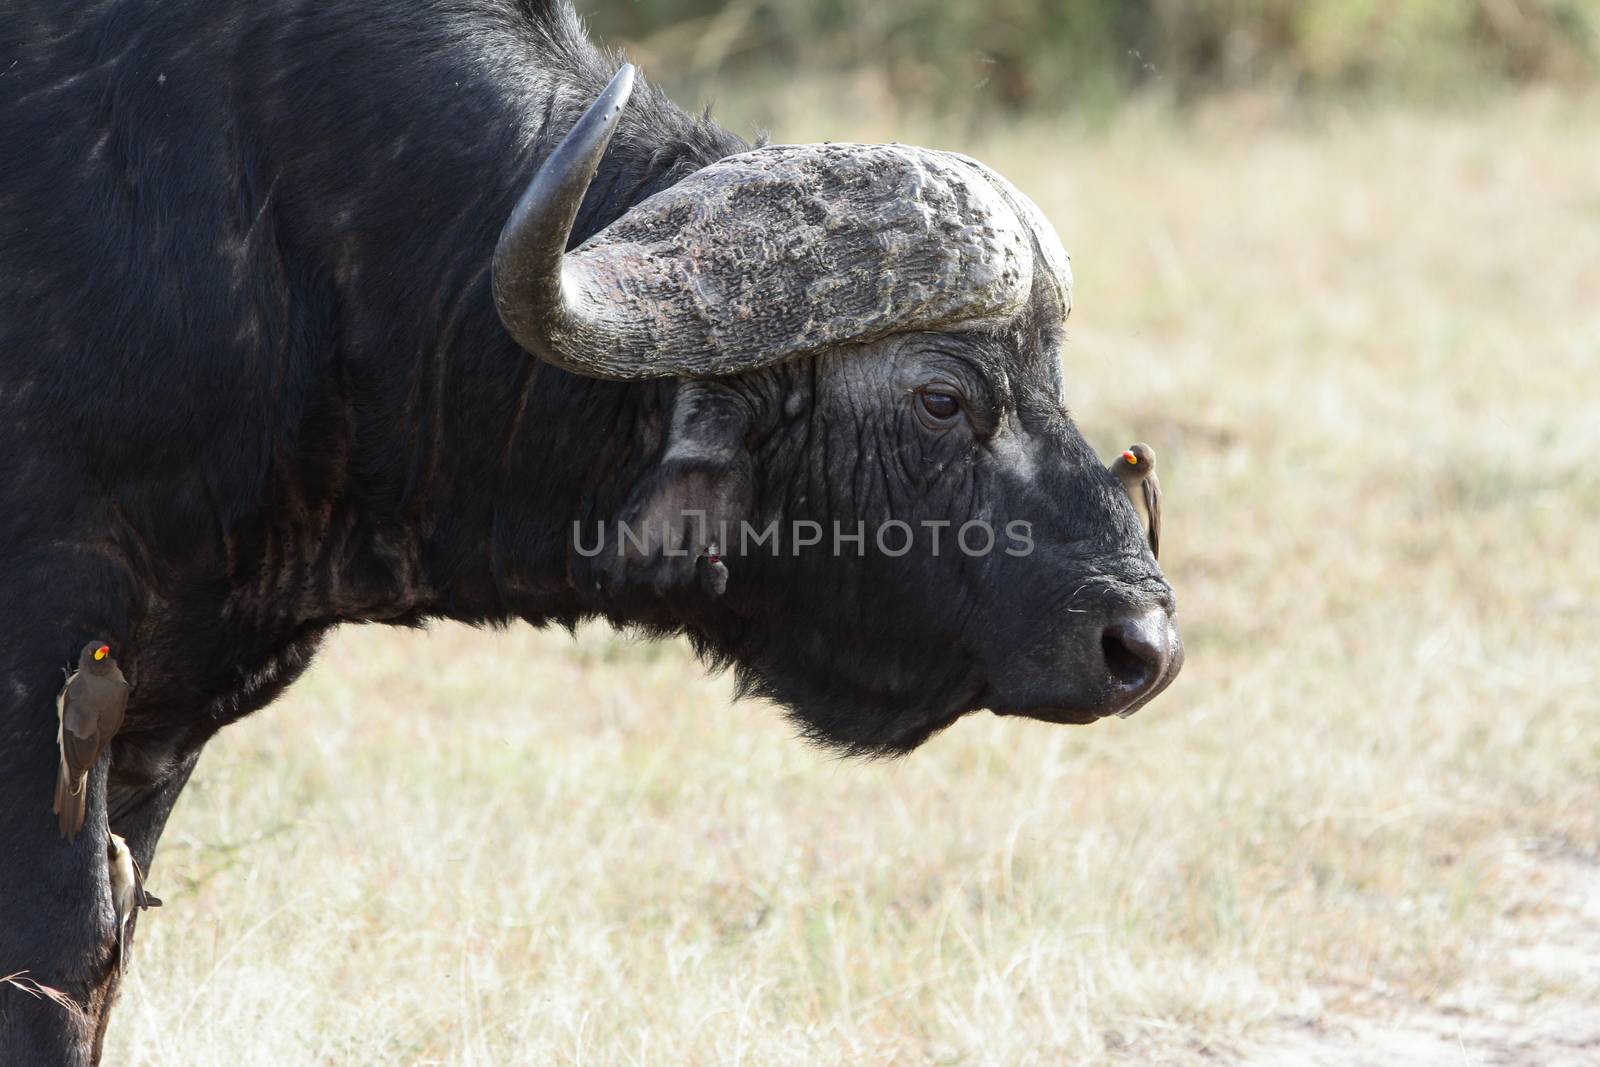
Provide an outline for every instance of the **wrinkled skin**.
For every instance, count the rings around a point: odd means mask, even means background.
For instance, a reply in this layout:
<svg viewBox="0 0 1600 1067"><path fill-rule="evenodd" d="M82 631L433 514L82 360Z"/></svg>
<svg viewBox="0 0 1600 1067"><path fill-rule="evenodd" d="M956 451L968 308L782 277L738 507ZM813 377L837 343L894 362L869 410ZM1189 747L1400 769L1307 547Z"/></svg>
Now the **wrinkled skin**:
<svg viewBox="0 0 1600 1067"><path fill-rule="evenodd" d="M1074 722L1135 708L1169 682L1181 661L1169 596L1126 499L1062 410L1061 322L1025 318L996 333L903 334L720 380L596 381L537 363L504 333L486 279L497 232L537 165L611 72L562 9L544 2L106 5L0 0L0 56L15 57L0 94L0 416L0 967L63 991L75 1012L0 984L0 1063L94 1063L117 989L105 830L122 835L160 893L156 842L207 741L226 725L273 701L309 663L322 636L343 621L571 624L591 616L690 638L710 662L735 665L746 688L781 702L808 737L860 754L902 753L975 707ZM574 548L574 525L688 510L723 518L874 525L882 518L1031 523L1030 555L888 555L725 549L730 581L720 597L700 582L698 552L586 558ZM593 235L641 200L744 144L654 93L637 93L588 195L572 243ZM89 638L110 642L133 689L123 730L89 778L85 831L65 843L50 812L56 766L54 701L65 667ZM930 385L961 394L960 415L941 421L917 406ZM182 922L180 901L133 922Z"/></svg>
<svg viewBox="0 0 1600 1067"><path fill-rule="evenodd" d="M737 668L743 688L783 704L808 737L861 755L907 752L966 712L979 708L1079 723L1142 705L1173 679L1183 656L1175 635L1169 663L1148 676L1134 664L1108 664L1101 636L1109 621L1147 611L1169 612L1173 601L1122 493L1062 408L1057 331L1008 336L919 334L841 350L714 387L698 383L694 476L648 477L642 495L671 497L673 507L709 511L710 523L684 522L687 544L701 526L751 521L758 530L776 518L784 532L797 520L818 522L823 539L817 546L722 545L733 579L720 602L693 587L693 559L634 558L628 571L609 550L594 560L598 585L656 599L662 567L673 568L668 599L680 598L690 633L706 653ZM930 385L957 391L964 401L959 415L942 424L920 409L918 391ZM909 553L883 552L872 533L889 519L908 523L916 533ZM994 550L971 556L958 547L959 527L976 517L996 533ZM832 551L834 523L848 536L862 525L867 537ZM722 448L720 436L755 436L755 449ZM936 556L928 523L947 522ZM1027 542L1005 536L1015 521L1027 524ZM968 543L977 554L986 536L975 529ZM642 511L633 506L617 517L638 521ZM886 541L891 552L904 547L897 534ZM627 609L647 609L625 593Z"/></svg>
<svg viewBox="0 0 1600 1067"><path fill-rule="evenodd" d="M1170 603L1170 594L1097 457L1080 436L1062 405L1056 347L1017 345L1016 340L914 335L882 344L872 360L851 360L848 353L822 361L815 407L824 446L807 452L806 497L827 502L826 514L857 513L870 529L883 518L950 521L940 555L925 554L921 540L913 553L850 568L822 557L790 588L779 641L767 641L758 659L769 664L764 691L799 706L811 735L861 748L905 751L973 707L1082 722L1147 699L1177 671L1175 662L1137 694L1108 672L1099 638L1110 617ZM930 382L954 385L966 401L963 414L942 427L919 417L917 390ZM979 517L997 534L996 550L972 557L951 544L963 523ZM1029 528L1029 555L1010 555L1005 531L1019 520ZM829 620L808 633L802 620ZM830 466L828 456L850 457L848 462Z"/></svg>

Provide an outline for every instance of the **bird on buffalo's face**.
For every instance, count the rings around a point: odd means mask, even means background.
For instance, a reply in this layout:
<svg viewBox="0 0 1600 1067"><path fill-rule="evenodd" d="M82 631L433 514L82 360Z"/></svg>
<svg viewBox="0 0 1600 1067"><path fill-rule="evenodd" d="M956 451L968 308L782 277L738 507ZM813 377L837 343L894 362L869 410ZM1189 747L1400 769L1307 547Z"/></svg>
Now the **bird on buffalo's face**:
<svg viewBox="0 0 1600 1067"><path fill-rule="evenodd" d="M1116 475L1135 507L1145 518L1152 555L1159 558L1161 515L1161 493L1160 484L1155 472L1155 454L1147 444L1135 443L1120 454L1110 465L1111 472Z"/></svg>
<svg viewBox="0 0 1600 1067"><path fill-rule="evenodd" d="M161 900L145 891L143 875L124 838L114 833L109 833L107 846L108 874L114 908L116 930L117 962L119 973L125 966L129 949L128 925L136 909L147 909L161 906Z"/></svg>
<svg viewBox="0 0 1600 1067"><path fill-rule="evenodd" d="M121 726L129 697L129 687L107 643L91 640L80 652L77 669L69 674L57 700L59 764L53 811L57 814L60 832L70 842L84 825L87 800L86 777Z"/></svg>

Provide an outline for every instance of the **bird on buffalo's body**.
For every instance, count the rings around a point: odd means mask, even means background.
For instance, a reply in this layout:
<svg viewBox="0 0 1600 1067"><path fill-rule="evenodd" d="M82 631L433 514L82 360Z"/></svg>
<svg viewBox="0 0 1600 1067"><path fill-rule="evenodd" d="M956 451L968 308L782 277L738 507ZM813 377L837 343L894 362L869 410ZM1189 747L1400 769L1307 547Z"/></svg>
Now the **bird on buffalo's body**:
<svg viewBox="0 0 1600 1067"><path fill-rule="evenodd" d="M161 906L162 901L145 891L143 875L124 838L114 833L108 833L107 855L108 859L108 876L113 902L116 928L117 962L119 973L125 967L129 945L127 927L136 909L147 909Z"/></svg>
<svg viewBox="0 0 1600 1067"><path fill-rule="evenodd" d="M58 816L58 825L63 836L70 842L83 827L87 803L87 776L121 726L129 697L129 687L106 643L92 640L80 652L77 669L69 674L57 700L59 765L53 810Z"/></svg>
<svg viewBox="0 0 1600 1067"><path fill-rule="evenodd" d="M1161 515L1161 493L1160 484L1155 472L1155 454L1147 444L1135 443L1121 453L1110 465L1111 472L1116 475L1135 507L1136 512L1141 512L1146 522L1149 541L1153 556L1159 558Z"/></svg>

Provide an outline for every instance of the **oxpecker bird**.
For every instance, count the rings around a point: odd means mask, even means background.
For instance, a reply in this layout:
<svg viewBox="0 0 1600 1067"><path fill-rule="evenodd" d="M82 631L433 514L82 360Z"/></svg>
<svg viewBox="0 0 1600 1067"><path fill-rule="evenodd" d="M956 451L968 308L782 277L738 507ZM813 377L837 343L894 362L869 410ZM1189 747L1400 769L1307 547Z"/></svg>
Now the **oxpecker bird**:
<svg viewBox="0 0 1600 1067"><path fill-rule="evenodd" d="M161 906L161 900L149 894L144 887L143 875L124 838L114 833L108 833L108 875L114 907L116 928L117 962L119 973L125 966L129 950L128 924L136 909L145 909Z"/></svg>
<svg viewBox="0 0 1600 1067"><path fill-rule="evenodd" d="M1110 465L1111 472L1116 475L1135 507L1144 516L1153 556L1159 558L1161 515L1161 489L1155 470L1155 454L1147 444L1136 443L1121 453Z"/></svg>
<svg viewBox="0 0 1600 1067"><path fill-rule="evenodd" d="M57 814L60 832L70 842L84 825L87 800L87 776L122 724L130 690L107 643L91 640L80 653L77 669L70 673L57 699L59 764L53 811Z"/></svg>

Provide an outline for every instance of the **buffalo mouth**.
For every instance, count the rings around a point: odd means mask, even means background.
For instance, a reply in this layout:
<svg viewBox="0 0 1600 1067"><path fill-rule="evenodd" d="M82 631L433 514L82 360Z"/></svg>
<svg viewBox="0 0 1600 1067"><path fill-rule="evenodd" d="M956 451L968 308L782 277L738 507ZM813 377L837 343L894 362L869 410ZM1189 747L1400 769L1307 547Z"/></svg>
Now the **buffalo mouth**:
<svg viewBox="0 0 1600 1067"><path fill-rule="evenodd" d="M1061 706L1043 705L1017 709L994 708L994 714L1005 717L1023 717L1056 724L1073 725L1086 725L1094 723L1104 716L1097 712Z"/></svg>
<svg viewBox="0 0 1600 1067"><path fill-rule="evenodd" d="M803 642L772 640L770 632L757 626L715 634L695 632L697 650L715 666L734 666L739 696L764 698L780 706L805 740L843 755L861 758L893 758L910 752L970 713L987 709L998 715L1030 718L1051 723L1086 725L1112 715L1131 715L1161 693L1175 678L1184 660L1181 639L1169 610L1143 610L1079 628L1060 652L1031 659L1031 663L985 665L981 650L949 648L936 668L921 662L893 672L895 684L885 685L870 669L840 670L855 663L828 662L797 654ZM1142 649L1148 670L1142 673L1124 652L1137 659Z"/></svg>
<svg viewBox="0 0 1600 1067"><path fill-rule="evenodd" d="M991 704L990 708L996 716L1023 717L1056 724L1088 725L1110 716L1129 717L1151 702L1171 685L1183 666L1185 655L1182 642L1175 625L1166 629L1166 649L1157 668L1152 672L1142 672L1125 660L1125 653L1112 642L1104 642L1106 669L1106 677L1088 694L1078 694L1075 698L1063 696L1014 704Z"/></svg>

